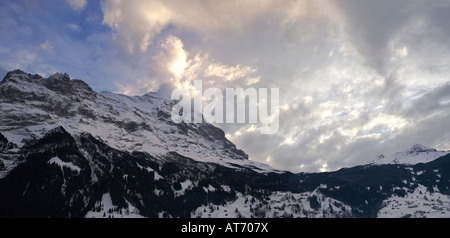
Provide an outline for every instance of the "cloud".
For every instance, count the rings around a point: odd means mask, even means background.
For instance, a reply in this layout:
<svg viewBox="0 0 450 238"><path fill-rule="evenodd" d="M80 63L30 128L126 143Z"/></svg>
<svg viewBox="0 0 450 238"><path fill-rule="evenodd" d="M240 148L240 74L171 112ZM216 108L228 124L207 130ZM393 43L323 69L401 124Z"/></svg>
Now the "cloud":
<svg viewBox="0 0 450 238"><path fill-rule="evenodd" d="M158 48L160 50L153 55L142 54L140 60L143 65L138 67L146 67L145 72L151 72L146 78L144 76L137 80L129 80L125 83L115 82L115 84L118 88L117 92L129 95L138 95L157 90L161 86L167 84L172 85L168 88L179 87L183 87L192 88L194 80L204 80L204 89L211 87L215 87L223 89L240 85L253 85L260 81L260 76L257 69L246 65L231 65L220 63L203 51L188 51L185 47L183 42L180 38L170 35L161 40Z"/></svg>
<svg viewBox="0 0 450 238"><path fill-rule="evenodd" d="M205 76L208 77L218 77L228 81L233 81L233 80L245 78L247 76L252 73L255 73L257 70L248 66L244 66L244 67L240 65L233 66L229 66L218 63L211 63L207 68L205 72ZM248 81L253 83L257 80L253 79L249 79Z"/></svg>
<svg viewBox="0 0 450 238"><path fill-rule="evenodd" d="M162 2L156 1L139 0L130 5L128 1L115 1L110 0L102 2L102 8L104 16L103 23L107 25L115 31L114 37L124 45L129 53L133 53L137 51L145 52L156 34L162 31L162 29L168 25L175 13L166 7Z"/></svg>
<svg viewBox="0 0 450 238"><path fill-rule="evenodd" d="M412 103L404 110L403 114L412 120L423 120L432 117L436 114L440 114L442 113L447 114L450 110L450 82L440 87L438 87L422 96L412 101Z"/></svg>
<svg viewBox="0 0 450 238"><path fill-rule="evenodd" d="M66 0L74 11L79 11L83 10L86 6L87 4L87 0Z"/></svg>
<svg viewBox="0 0 450 238"><path fill-rule="evenodd" d="M126 84L128 85L123 85L119 83L115 82L114 84L117 88L116 93L120 94L129 95L136 95L135 88L135 86L134 85Z"/></svg>
<svg viewBox="0 0 450 238"><path fill-rule="evenodd" d="M156 59L157 59L161 67L164 68L173 75L173 80L177 81L176 85L184 74L187 66L187 58L188 56L186 51L185 51L183 42L178 38L174 36L168 36L161 44L162 51Z"/></svg>
<svg viewBox="0 0 450 238"><path fill-rule="evenodd" d="M46 40L46 42L41 44L36 48L39 50L44 50L42 51L52 52L54 49L52 43L48 40Z"/></svg>
<svg viewBox="0 0 450 238"><path fill-rule="evenodd" d="M436 51L435 60L430 62L415 50L415 46L405 42L390 53L396 57L385 59L396 65L389 74L383 75L371 67L361 58L335 51L333 57L328 57L330 51L315 64L314 59L319 52L307 56L311 59L308 67L302 67L295 76L297 80L291 78L285 82L279 82L282 92L281 99L286 108L280 116L280 134L276 137L258 137L256 144L271 145L263 154L254 144L254 136L244 130L225 126L227 132L232 135L231 139L255 159L265 163L266 158L270 158L269 164L275 167L295 171L319 171L330 170L362 164L371 160L381 153L389 154L409 148L412 144L419 143L448 149L448 134L438 134L434 126L445 130L440 120L445 121L448 116L448 88L445 83L450 81L442 72L448 72L448 68L440 67L429 70L427 65L442 65L448 60L444 53ZM430 44L421 49L428 54L434 51ZM264 82L268 74L259 70ZM400 49L403 57L399 57L396 49ZM342 38L336 43L340 44L347 39ZM239 136L234 135L233 131L239 131ZM335 45L331 44L329 48L333 49ZM292 60L289 58L281 62ZM266 67L260 65L261 70Z"/></svg>
<svg viewBox="0 0 450 238"><path fill-rule="evenodd" d="M80 31L81 27L79 25L71 23L67 23L66 26L67 28L75 32L76 32Z"/></svg>
<svg viewBox="0 0 450 238"><path fill-rule="evenodd" d="M124 46L128 53L146 52L149 46L153 43L153 39L165 29L169 27L173 27L182 30L191 31L199 34L206 39L225 37L229 35L244 34L255 25L264 22L274 20L280 25L293 25L305 17L327 16L333 1L325 1L326 8L310 0L298 0L294 1L288 0L275 1L269 0L249 0L245 1L235 0L223 1L219 0L203 1L147 0L135 0L132 5L128 1L104 0L102 6L104 17L103 23L114 30L114 37Z"/></svg>
<svg viewBox="0 0 450 238"><path fill-rule="evenodd" d="M389 71L390 63L389 58L391 53L390 48L392 42L398 40L398 37L410 38L415 41L430 38L440 41L448 37L448 31L444 29L449 20L444 14L445 10L449 8L448 4L441 1L436 1L425 3L422 1L414 1L402 0L394 1L384 0L367 2L354 0L340 0L335 2L337 7L344 17L340 23L343 35L355 46L357 51L365 58L365 63L376 70L381 74L387 74ZM402 50L407 48L398 48L393 50L401 56L408 52Z"/></svg>

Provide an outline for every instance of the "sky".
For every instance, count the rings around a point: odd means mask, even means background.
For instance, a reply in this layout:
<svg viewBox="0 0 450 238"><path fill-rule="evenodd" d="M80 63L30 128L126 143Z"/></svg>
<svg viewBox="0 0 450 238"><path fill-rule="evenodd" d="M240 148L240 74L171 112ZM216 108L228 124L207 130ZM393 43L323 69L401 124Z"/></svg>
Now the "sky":
<svg viewBox="0 0 450 238"><path fill-rule="evenodd" d="M450 40L450 1L446 0L318 0L118 0L0 0L0 73L19 68L27 72L48 76L56 72L66 72L73 78L82 79L97 91L107 91L130 95L142 95L148 92L169 92L173 87L191 84L195 80L203 80L204 87L231 88L280 88L280 127L278 133L271 135L261 135L255 124L217 124L225 131L227 138L248 154L252 160L266 163L277 169L299 172L329 171L366 163L383 153L388 154L405 150L418 143L438 149L450 149Z"/></svg>

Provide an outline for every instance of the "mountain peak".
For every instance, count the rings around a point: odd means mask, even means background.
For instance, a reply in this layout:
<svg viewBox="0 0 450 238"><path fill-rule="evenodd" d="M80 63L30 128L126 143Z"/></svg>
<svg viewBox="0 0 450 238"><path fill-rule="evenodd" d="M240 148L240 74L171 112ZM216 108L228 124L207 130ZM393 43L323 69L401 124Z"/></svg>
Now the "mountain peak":
<svg viewBox="0 0 450 238"><path fill-rule="evenodd" d="M26 73L20 69L16 69L14 70L13 70L7 73L10 74L28 74Z"/></svg>
<svg viewBox="0 0 450 238"><path fill-rule="evenodd" d="M42 79L42 76L41 76L37 74L33 75L25 72L20 69L16 69L8 72L0 83L0 84L9 81L13 81L28 80L37 80Z"/></svg>
<svg viewBox="0 0 450 238"><path fill-rule="evenodd" d="M70 80L70 76L66 73L63 74L58 72L52 75L47 79L52 80L59 80L68 81Z"/></svg>
<svg viewBox="0 0 450 238"><path fill-rule="evenodd" d="M409 149L405 151L395 153L391 155L386 155L386 156L382 154L378 156L375 160L373 160L368 164L374 164L378 165L385 164L405 164L412 165L420 163L424 163L432 161L440 157L450 153L450 151L437 151L436 149L432 148L419 144L415 144Z"/></svg>
<svg viewBox="0 0 450 238"><path fill-rule="evenodd" d="M38 74L33 75L25 72L20 69L16 69L7 73L3 80L4 81L10 81L17 82L23 80L30 82L36 83L49 84L53 83L56 81L60 81L67 82L71 81L70 76L66 73L58 73L60 72L55 73L49 77L45 80L43 80L44 78Z"/></svg>
<svg viewBox="0 0 450 238"><path fill-rule="evenodd" d="M20 102L24 98L33 98L37 95L42 95L43 91L49 92L43 88L45 88L57 93L71 97L91 98L94 98L96 94L89 85L81 80L73 79L66 73L56 73L47 78L44 78L38 74L33 75L25 72L19 69L17 69L7 73L0 85L4 85L5 97L10 98L18 98Z"/></svg>
<svg viewBox="0 0 450 238"><path fill-rule="evenodd" d="M431 148L420 144L416 144L412 146L407 152L412 153L429 152L434 152L437 150L433 148Z"/></svg>

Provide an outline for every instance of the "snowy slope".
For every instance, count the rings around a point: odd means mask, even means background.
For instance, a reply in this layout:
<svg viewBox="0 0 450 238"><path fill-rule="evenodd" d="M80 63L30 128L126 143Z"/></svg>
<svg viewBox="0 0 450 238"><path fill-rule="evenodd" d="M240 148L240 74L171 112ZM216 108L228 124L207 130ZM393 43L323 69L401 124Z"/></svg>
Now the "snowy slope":
<svg viewBox="0 0 450 238"><path fill-rule="evenodd" d="M383 208L379 211L378 216L380 218L398 218L402 217L423 218L446 218L450 217L450 196L448 195L442 194L437 191L430 192L425 186L419 185L415 190L409 191L405 196L401 197L394 195L383 202Z"/></svg>
<svg viewBox="0 0 450 238"><path fill-rule="evenodd" d="M381 154L374 160L368 163L374 165L391 164L397 164L414 165L420 163L426 163L434 160L450 153L450 151L441 151L418 144L411 146L411 148L407 150L402 152L398 152L388 156Z"/></svg>
<svg viewBox="0 0 450 238"><path fill-rule="evenodd" d="M317 189L311 192L298 193L282 192L274 192L265 199L259 199L249 195L244 195L238 192L236 201L226 203L225 205L210 204L207 206L201 206L191 214L192 218L198 217L205 218L279 218L327 218L348 217L352 216L351 207L339 201L324 195Z"/></svg>

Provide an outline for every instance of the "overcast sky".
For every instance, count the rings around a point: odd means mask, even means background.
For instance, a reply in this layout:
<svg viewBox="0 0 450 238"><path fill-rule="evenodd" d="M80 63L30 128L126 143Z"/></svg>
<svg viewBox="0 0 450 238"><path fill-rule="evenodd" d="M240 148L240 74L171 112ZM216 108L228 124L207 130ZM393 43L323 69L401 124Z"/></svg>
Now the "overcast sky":
<svg viewBox="0 0 450 238"><path fill-rule="evenodd" d="M249 154L251 159L267 163L275 168L296 172L305 171L328 171L369 162L381 153L389 154L407 149L417 143L440 149L450 149L450 1L446 0L241 0L64 0L0 0L0 72L20 68L28 72L47 76L55 72L67 72L74 78L82 79L98 91L108 91L132 95L141 95L171 85L177 85L197 79L204 79L204 85L217 87L266 88L275 87L280 89L280 131L273 135L261 135L254 125L217 125L224 129L229 139Z"/></svg>

